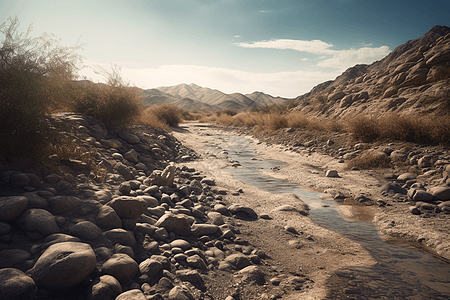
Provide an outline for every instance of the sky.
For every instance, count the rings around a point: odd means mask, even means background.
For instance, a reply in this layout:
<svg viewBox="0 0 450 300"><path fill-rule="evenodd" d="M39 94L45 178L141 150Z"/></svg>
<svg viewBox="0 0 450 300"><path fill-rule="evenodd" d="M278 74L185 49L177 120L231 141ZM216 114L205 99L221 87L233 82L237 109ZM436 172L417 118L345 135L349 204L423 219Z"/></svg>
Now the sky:
<svg viewBox="0 0 450 300"><path fill-rule="evenodd" d="M109 69L114 65L121 67L123 77L133 85L146 89L191 83L228 93L239 92L245 94L260 91L271 95L292 98L306 93L317 84L334 79L349 67L362 63L369 64L383 58L398 46L409 40L419 38L435 25L450 25L450 0L217 0L129 0L125 1L79 0L0 0L0 24L17 15L23 32L32 24L32 36L38 36L45 32L54 34L61 39L61 45L70 46L82 44L82 48L79 52L85 59L80 75L97 82L104 79L92 70L98 66Z"/></svg>

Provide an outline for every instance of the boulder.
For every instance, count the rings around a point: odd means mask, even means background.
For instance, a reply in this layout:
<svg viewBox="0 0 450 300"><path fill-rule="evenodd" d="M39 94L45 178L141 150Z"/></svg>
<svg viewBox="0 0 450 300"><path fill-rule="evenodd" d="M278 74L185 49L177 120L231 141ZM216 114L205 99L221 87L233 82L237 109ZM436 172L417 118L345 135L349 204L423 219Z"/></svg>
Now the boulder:
<svg viewBox="0 0 450 300"><path fill-rule="evenodd" d="M24 250L18 249L6 249L8 250L4 250L0 251L0 269L5 268L15 267L19 267L22 263L31 257L30 253Z"/></svg>
<svg viewBox="0 0 450 300"><path fill-rule="evenodd" d="M155 277L163 268L163 265L158 261L154 259L150 258L148 258L139 264L139 270L141 274L144 274L151 278Z"/></svg>
<svg viewBox="0 0 450 300"><path fill-rule="evenodd" d="M125 132L117 132L117 133L119 136L121 138L127 142L127 143L132 144L136 144L140 143L140 141L139 137L131 133Z"/></svg>
<svg viewBox="0 0 450 300"><path fill-rule="evenodd" d="M114 245L117 243L128 246L134 247L136 244L136 240L134 235L132 231L128 231L123 229L112 229L103 233L104 236L111 241Z"/></svg>
<svg viewBox="0 0 450 300"><path fill-rule="evenodd" d="M222 214L218 212L209 212L207 216L208 216L208 218L212 225L213 224L219 226L224 224L224 222Z"/></svg>
<svg viewBox="0 0 450 300"><path fill-rule="evenodd" d="M167 213L158 219L158 220L155 224L155 226L164 228L169 232L173 232L180 235L186 235L190 233L191 231L191 227L189 223L187 218L179 215L176 215L171 213Z"/></svg>
<svg viewBox="0 0 450 300"><path fill-rule="evenodd" d="M22 225L27 230L31 232L36 231L43 235L47 235L59 232L59 228L57 224L53 215L49 212L45 210L41 209L28 209L22 214L18 220L18 223Z"/></svg>
<svg viewBox="0 0 450 300"><path fill-rule="evenodd" d="M110 275L114 277L122 284L128 283L137 273L139 271L139 267L137 263L131 257L126 254L120 253L116 253L111 256L101 267L101 271L105 274Z"/></svg>
<svg viewBox="0 0 450 300"><path fill-rule="evenodd" d="M108 275L104 275L95 279L90 286L88 292L87 296L88 300L115 300L118 295L122 293L122 288L119 282L115 277Z"/></svg>
<svg viewBox="0 0 450 300"><path fill-rule="evenodd" d="M136 164L137 163L139 162L138 157L138 153L133 149L131 149L131 150L123 154L123 157L129 161Z"/></svg>
<svg viewBox="0 0 450 300"><path fill-rule="evenodd" d="M115 198L106 204L114 209L119 217L122 219L136 219L147 210L147 205L146 201L140 198L135 197L123 196Z"/></svg>
<svg viewBox="0 0 450 300"><path fill-rule="evenodd" d="M185 286L184 285L182 286L176 286L171 289L169 293L168 299L171 300L194 300L194 298L191 293L189 289Z"/></svg>
<svg viewBox="0 0 450 300"><path fill-rule="evenodd" d="M412 198L413 201L420 201L429 202L433 200L433 195L425 191L421 190L416 190Z"/></svg>
<svg viewBox="0 0 450 300"><path fill-rule="evenodd" d="M95 239L96 238L101 235L102 235L102 230L93 223L89 221L81 221L71 227L70 226L69 232L73 235L82 239L91 240Z"/></svg>
<svg viewBox="0 0 450 300"><path fill-rule="evenodd" d="M397 181L401 182L405 182L409 180L416 179L417 177L417 175L413 173L404 173L402 174L397 177Z"/></svg>
<svg viewBox="0 0 450 300"><path fill-rule="evenodd" d="M128 182L124 182L119 185L119 192L124 195L129 195L131 191L131 186L129 182L127 181Z"/></svg>
<svg viewBox="0 0 450 300"><path fill-rule="evenodd" d="M233 266L234 268L239 270L251 265L250 261L247 256L241 253L235 253L237 254L232 254L230 255L225 258L225 262L226 262Z"/></svg>
<svg viewBox="0 0 450 300"><path fill-rule="evenodd" d="M326 173L326 175L324 176L329 177L339 177L337 170L327 170Z"/></svg>
<svg viewBox="0 0 450 300"><path fill-rule="evenodd" d="M4 268L0 270L0 291L1 299L8 300L34 299L37 289L34 280L23 272L17 269L11 268Z"/></svg>
<svg viewBox="0 0 450 300"><path fill-rule="evenodd" d="M145 296L141 290L137 289L133 289L125 292L124 292L118 296L115 300L147 300L146 296ZM156 299L158 299L157 297Z"/></svg>
<svg viewBox="0 0 450 300"><path fill-rule="evenodd" d="M90 245L76 242L65 242L52 245L41 255L34 266L29 273L39 287L51 289L64 290L72 287L80 283L88 277L94 270L96 266L96 257L94 252Z"/></svg>
<svg viewBox="0 0 450 300"><path fill-rule="evenodd" d="M164 171L153 171L151 175L146 179L147 185L151 185L164 186L172 187L173 185L174 178L176 169L175 165L171 163L171 164L164 169Z"/></svg>
<svg viewBox="0 0 450 300"><path fill-rule="evenodd" d="M437 199L435 200L445 201L449 201L450 199L450 189L449 187L445 187L437 186L439 187L434 187L430 189L430 193Z"/></svg>
<svg viewBox="0 0 450 300"><path fill-rule="evenodd" d="M189 282L194 285L199 284L203 282L203 280L200 274L197 270L191 270L187 269L189 270L178 270L176 271L176 275L180 280L185 282Z"/></svg>
<svg viewBox="0 0 450 300"><path fill-rule="evenodd" d="M40 250L41 252L45 250L49 247L54 244L65 242L82 242L77 238L70 235L60 233L56 233L47 236L41 245Z"/></svg>
<svg viewBox="0 0 450 300"><path fill-rule="evenodd" d="M61 214L69 211L82 205L82 201L78 198L73 196L57 196L53 197L50 197L48 200L49 205L51 210L53 214Z"/></svg>
<svg viewBox="0 0 450 300"><path fill-rule="evenodd" d="M134 179L134 176L130 169L124 164L120 162L117 162L114 167L115 170L121 175L122 175L125 180L130 180Z"/></svg>
<svg viewBox="0 0 450 300"><path fill-rule="evenodd" d="M16 187L30 186L30 179L25 173L19 172L14 172L11 174L10 181L11 187L15 188Z"/></svg>
<svg viewBox="0 0 450 300"><path fill-rule="evenodd" d="M258 217L254 210L252 208L248 207L238 204L234 204L230 206L229 205L228 210L229 212L239 218L245 219L256 220Z"/></svg>
<svg viewBox="0 0 450 300"><path fill-rule="evenodd" d="M327 101L330 102L334 102L341 99L342 98L346 95L346 93L342 91L338 91L338 92L333 93L329 95L328 94Z"/></svg>
<svg viewBox="0 0 450 300"><path fill-rule="evenodd" d="M98 214L96 218L96 222L99 227L105 229L121 228L122 226L122 222L115 210L111 207L107 205L103 205L100 209Z"/></svg>
<svg viewBox="0 0 450 300"><path fill-rule="evenodd" d="M188 256L186 259L187 264L192 268L199 269L203 271L207 271L208 269L208 268L204 260L197 254L191 256Z"/></svg>
<svg viewBox="0 0 450 300"><path fill-rule="evenodd" d="M177 239L173 241L170 244L170 245L173 249L174 247L182 249L182 251L184 251L188 250L192 248L191 244L185 240L181 239Z"/></svg>
<svg viewBox="0 0 450 300"><path fill-rule="evenodd" d="M242 281L247 282L254 282L260 285L264 284L264 282L265 282L263 273L260 269L260 268L254 265L251 265L244 268L237 272L237 277L242 277Z"/></svg>
<svg viewBox="0 0 450 300"><path fill-rule="evenodd" d="M7 197L0 197L0 222L9 222L15 219L21 215L23 211L27 208L28 203L28 199L23 196L11 196Z"/></svg>
<svg viewBox="0 0 450 300"><path fill-rule="evenodd" d="M219 227L217 225L209 224L193 224L191 228L193 234L197 237L199 237L207 235L213 235L219 232L220 233L221 232Z"/></svg>

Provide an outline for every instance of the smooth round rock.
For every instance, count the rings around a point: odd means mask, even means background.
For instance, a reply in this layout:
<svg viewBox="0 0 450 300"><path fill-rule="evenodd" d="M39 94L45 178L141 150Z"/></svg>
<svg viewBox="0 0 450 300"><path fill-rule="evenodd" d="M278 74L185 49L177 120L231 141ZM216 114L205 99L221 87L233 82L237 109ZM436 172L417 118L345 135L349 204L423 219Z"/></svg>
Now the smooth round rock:
<svg viewBox="0 0 450 300"><path fill-rule="evenodd" d="M122 289L121 285L118 280L114 277L110 275L104 275L99 278L95 279L91 285L88 292L88 300L107 300L112 299L110 300L116 299L117 296L122 293Z"/></svg>
<svg viewBox="0 0 450 300"><path fill-rule="evenodd" d="M94 270L96 266L96 257L94 252L90 245L84 243L74 242L65 242L52 245L41 255L35 265L29 272L31 276L38 286L50 289L64 290L72 287L80 283L88 277Z"/></svg>
<svg viewBox="0 0 450 300"><path fill-rule="evenodd" d="M9 222L19 217L26 208L28 203L28 199L26 197L22 196L10 196L8 197L0 197L0 221L3 222Z"/></svg>
<svg viewBox="0 0 450 300"><path fill-rule="evenodd" d="M124 284L129 282L136 274L139 270L139 266L131 257L126 254L120 253L116 253L109 258L102 266L101 269L104 274L110 275L115 277L120 283Z"/></svg>
<svg viewBox="0 0 450 300"><path fill-rule="evenodd" d="M121 196L114 199L107 203L107 205L112 207L116 212L121 219L136 219L147 210L147 202L141 198L125 196Z"/></svg>
<svg viewBox="0 0 450 300"><path fill-rule="evenodd" d="M18 220L18 222L24 226L28 231L37 231L43 235L47 235L59 232L59 228L57 224L53 215L49 212L43 209L28 209L22 214Z"/></svg>
<svg viewBox="0 0 450 300"><path fill-rule="evenodd" d="M71 227L69 231L73 235L82 239L84 239L91 240L96 238L102 234L102 230L93 223L89 221L83 221L78 223Z"/></svg>
<svg viewBox="0 0 450 300"><path fill-rule="evenodd" d="M36 291L36 285L33 279L20 270L12 268L5 268L0 270L0 298L6 300L32 299Z"/></svg>

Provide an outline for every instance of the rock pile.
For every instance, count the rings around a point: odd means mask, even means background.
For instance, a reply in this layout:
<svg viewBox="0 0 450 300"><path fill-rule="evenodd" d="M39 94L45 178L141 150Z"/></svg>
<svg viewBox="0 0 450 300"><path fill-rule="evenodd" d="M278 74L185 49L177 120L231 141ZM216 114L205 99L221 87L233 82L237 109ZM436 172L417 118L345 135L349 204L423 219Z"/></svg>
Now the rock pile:
<svg viewBox="0 0 450 300"><path fill-rule="evenodd" d="M213 180L204 178L197 171L185 167L178 169L171 161L188 159L195 155L184 148L172 137L162 132L157 135L107 130L102 123L90 118L73 115L58 115L83 134L77 135L78 143L89 144L98 150L96 161L105 171L104 180L87 172L82 161L68 158L56 173L32 172L36 169L11 171L12 165L3 165L1 173L2 193L0 199L0 291L2 299L205 299L211 298L204 284L204 277L213 270L236 273L237 280L261 284L265 282L263 273L258 265L266 258L263 251L252 248L238 235L239 231L232 223L237 218L252 220L259 218L251 208L239 205L228 206L222 199L223 189L216 188Z"/></svg>

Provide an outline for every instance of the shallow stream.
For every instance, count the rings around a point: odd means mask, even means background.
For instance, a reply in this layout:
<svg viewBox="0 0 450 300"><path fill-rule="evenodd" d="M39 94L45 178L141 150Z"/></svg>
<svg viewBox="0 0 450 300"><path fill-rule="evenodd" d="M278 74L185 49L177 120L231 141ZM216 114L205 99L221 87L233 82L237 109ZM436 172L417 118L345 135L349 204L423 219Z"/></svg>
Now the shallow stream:
<svg viewBox="0 0 450 300"><path fill-rule="evenodd" d="M227 155L229 160L239 162L240 166L227 169L236 178L248 184L273 193L292 193L297 195L310 206L310 218L319 225L327 229L335 231L363 246L373 257L377 262L373 267L359 267L340 269L329 280L329 299L450 299L450 265L446 259L422 250L411 244L395 242L385 242L381 237L376 227L372 224L370 214L366 213L365 208L360 206L338 207L342 205L333 200L324 200L320 198L322 193L306 191L287 181L270 176L271 168L282 167L286 164L280 161L259 159L253 142L245 138L244 137L225 135L215 135L213 139L220 139L227 145L225 149L220 149L211 144L211 151ZM353 212L354 219L344 218L339 211L349 209Z"/></svg>

